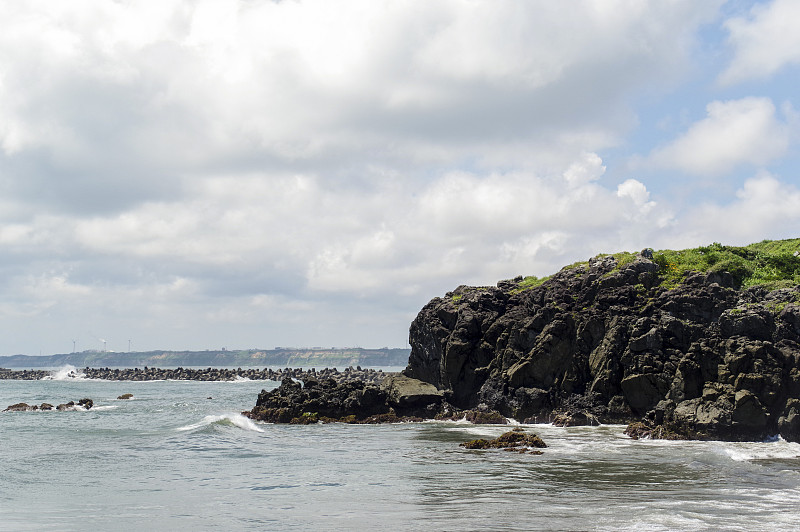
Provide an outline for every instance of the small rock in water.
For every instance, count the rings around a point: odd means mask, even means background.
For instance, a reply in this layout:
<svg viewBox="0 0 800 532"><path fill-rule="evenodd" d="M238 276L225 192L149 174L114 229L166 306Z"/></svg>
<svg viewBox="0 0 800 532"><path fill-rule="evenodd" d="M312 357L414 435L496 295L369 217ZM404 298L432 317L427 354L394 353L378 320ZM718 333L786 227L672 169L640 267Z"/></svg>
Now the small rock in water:
<svg viewBox="0 0 800 532"><path fill-rule="evenodd" d="M26 403L22 402L18 403L8 406L3 412L9 412L30 411L35 408Z"/></svg>
<svg viewBox="0 0 800 532"><path fill-rule="evenodd" d="M505 433L493 440L477 439L462 443L460 446L469 449L502 449L508 451L517 451L521 453L529 452L531 454L543 454L538 449L547 447L543 440L536 434L527 434L521 428L516 428L511 431Z"/></svg>

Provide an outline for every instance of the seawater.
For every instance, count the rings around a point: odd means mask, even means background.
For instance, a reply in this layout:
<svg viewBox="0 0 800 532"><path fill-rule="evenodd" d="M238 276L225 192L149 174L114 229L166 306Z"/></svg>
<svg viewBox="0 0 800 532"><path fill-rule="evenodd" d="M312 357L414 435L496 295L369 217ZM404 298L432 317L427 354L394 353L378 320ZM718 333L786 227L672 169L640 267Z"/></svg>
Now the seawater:
<svg viewBox="0 0 800 532"><path fill-rule="evenodd" d="M269 381L205 382L178 381L114 382L69 378L66 370L49 381L0 381L0 408L18 402L55 404L90 397L96 406L89 411L0 413L0 530L413 530L795 530L800 522L800 445L779 440L757 443L633 441L622 434L623 426L560 428L542 424L524 427L540 435L549 446L541 456L495 451L469 451L458 444L479 437L496 437L510 427L431 422L414 424L285 426L254 423L239 413L252 407L260 390L278 385ZM134 400L116 400L122 393L133 393Z"/></svg>

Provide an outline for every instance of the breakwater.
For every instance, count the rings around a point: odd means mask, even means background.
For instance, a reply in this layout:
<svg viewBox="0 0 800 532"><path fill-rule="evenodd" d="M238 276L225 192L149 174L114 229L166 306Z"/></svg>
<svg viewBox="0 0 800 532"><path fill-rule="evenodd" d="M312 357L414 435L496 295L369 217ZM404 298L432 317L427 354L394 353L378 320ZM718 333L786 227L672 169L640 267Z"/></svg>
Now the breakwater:
<svg viewBox="0 0 800 532"><path fill-rule="evenodd" d="M118 381L149 381L172 380L211 381L232 381L240 379L281 381L288 377L302 381L308 378L323 379L333 379L338 382L346 382L359 381L370 384L379 384L389 373L369 368L362 369L360 366L355 368L350 367L340 370L333 368L316 369L288 368L281 369L235 368L161 368L155 367L133 368L104 368L62 369L57 371L35 370L12 370L0 368L0 380L92 379Z"/></svg>

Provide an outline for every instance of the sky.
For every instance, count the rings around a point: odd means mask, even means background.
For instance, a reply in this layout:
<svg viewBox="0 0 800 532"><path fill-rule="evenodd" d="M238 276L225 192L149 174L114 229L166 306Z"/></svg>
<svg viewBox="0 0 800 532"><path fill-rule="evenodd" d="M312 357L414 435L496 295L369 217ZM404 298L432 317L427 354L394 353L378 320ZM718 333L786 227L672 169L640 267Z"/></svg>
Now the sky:
<svg viewBox="0 0 800 532"><path fill-rule="evenodd" d="M0 354L47 354L94 349L125 350L303 347L407 347L409 324L425 303L463 284L488 285L519 275L549 275L567 264L609 252L694 247L717 242L734 245L800 236L800 3L795 0L742 1L540 0L265 0L53 1L0 2Z"/></svg>

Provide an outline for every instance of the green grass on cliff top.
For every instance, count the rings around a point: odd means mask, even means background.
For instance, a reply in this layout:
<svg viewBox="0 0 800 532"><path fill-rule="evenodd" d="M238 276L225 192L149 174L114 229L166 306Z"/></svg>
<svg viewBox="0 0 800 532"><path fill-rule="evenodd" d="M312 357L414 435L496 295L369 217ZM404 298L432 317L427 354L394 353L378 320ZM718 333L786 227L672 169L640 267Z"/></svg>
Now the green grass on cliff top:
<svg viewBox="0 0 800 532"><path fill-rule="evenodd" d="M768 240L742 247L734 246L726 246L718 243L680 251L662 250L654 253L654 262L659 264L663 285L678 285L688 271L698 271L729 272L734 278L736 284L745 287L764 285L771 290L800 284L800 239L776 241Z"/></svg>
<svg viewBox="0 0 800 532"><path fill-rule="evenodd" d="M768 240L745 246L728 246L718 243L685 250L655 250L653 260L660 266L659 273L662 287L670 288L679 285L688 271L713 272L730 272L738 286L745 287L765 285L769 290L800 285L800 238L774 241ZM633 261L639 253L621 252L612 255L618 260L617 269L621 268ZM568 269L587 264L587 261L582 261L563 268ZM531 282L525 289L531 288L544 282L545 278L535 284Z"/></svg>

